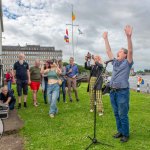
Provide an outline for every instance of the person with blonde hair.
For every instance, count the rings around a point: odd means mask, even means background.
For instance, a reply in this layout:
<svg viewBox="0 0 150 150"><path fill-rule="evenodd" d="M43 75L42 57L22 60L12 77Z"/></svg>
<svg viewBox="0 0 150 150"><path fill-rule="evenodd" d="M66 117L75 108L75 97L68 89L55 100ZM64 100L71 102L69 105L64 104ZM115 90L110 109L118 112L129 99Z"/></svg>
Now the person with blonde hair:
<svg viewBox="0 0 150 150"><path fill-rule="evenodd" d="M89 83L87 91L89 92L90 98L90 112L93 112L94 110L94 101L96 97L97 107L97 109L99 116L102 116L104 111L103 107L102 98L102 90L101 92L103 82L102 73L103 67L103 63L101 57L97 55L93 57L94 64L91 65L89 60L91 60L91 56L90 58L88 53L88 56L85 56L85 60L86 60L85 64L85 68L89 70L90 70L90 76Z"/></svg>

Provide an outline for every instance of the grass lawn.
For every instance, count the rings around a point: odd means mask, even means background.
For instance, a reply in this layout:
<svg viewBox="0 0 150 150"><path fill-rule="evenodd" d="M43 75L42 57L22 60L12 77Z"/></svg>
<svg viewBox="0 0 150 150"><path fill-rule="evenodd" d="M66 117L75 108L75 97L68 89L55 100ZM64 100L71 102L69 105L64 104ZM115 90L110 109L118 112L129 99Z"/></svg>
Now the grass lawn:
<svg viewBox="0 0 150 150"><path fill-rule="evenodd" d="M24 127L20 132L20 135L24 138L25 142L25 150L84 150L91 142L87 137L89 134L93 138L93 113L89 113L89 96L86 90L87 84L85 83L80 86L78 90L80 99L80 102L73 101L73 103L68 102L63 104L62 99L58 104L59 112L57 116L52 119L48 117L49 105L44 104L42 93L40 90L38 94L39 107L35 108L32 103L32 95L30 91L28 99L28 108L26 109L22 108L22 109L18 111L19 114L24 121L25 122ZM119 139L113 139L112 136L116 131L115 119L113 115L110 103L109 96L103 96L104 116L101 117L97 116L97 139L105 143L110 144L114 146L113 148L107 146L101 145L96 145L89 148L92 150L128 150L150 150L150 119L148 119L150 115L150 95L143 94L141 93L131 92L130 109L129 118L130 116L130 138L129 142L125 143L120 143Z"/></svg>

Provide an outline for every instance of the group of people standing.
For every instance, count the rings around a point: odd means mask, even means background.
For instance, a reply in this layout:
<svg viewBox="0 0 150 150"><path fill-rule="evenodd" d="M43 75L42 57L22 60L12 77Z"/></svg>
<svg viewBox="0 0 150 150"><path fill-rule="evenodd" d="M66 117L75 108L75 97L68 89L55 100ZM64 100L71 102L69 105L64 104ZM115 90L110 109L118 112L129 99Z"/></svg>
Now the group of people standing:
<svg viewBox="0 0 150 150"><path fill-rule="evenodd" d="M38 106L37 95L41 82L42 77L42 82L43 96L45 104L47 104L47 98L50 105L49 115L53 118L57 114L58 110L56 105L57 101L60 101L60 84L59 80L61 80L61 84L63 95L63 102L66 102L66 83L67 83L69 99L71 103L73 100L71 96L71 88L73 88L75 95L76 100L78 103L79 99L78 94L76 86L76 79L79 73L77 65L74 64L74 58L70 57L70 64L64 67L61 60L57 62L50 60L41 63L37 58L35 61L35 65L29 69L28 63L24 61L25 59L24 54L20 54L19 59L14 65L12 77L14 82L15 77L16 79L17 90L18 96L18 108L21 109L21 102L22 90L23 88L24 100L24 107L27 108L27 103L26 103L28 91L28 84L29 84L33 93L33 103L36 108ZM106 52L109 58L112 62L113 68L111 80L109 85L111 89L110 92L110 97L111 103L116 121L117 130L118 132L112 137L117 138L121 138L120 141L123 142L127 142L129 138L129 121L128 117L129 107L129 84L128 80L129 78L130 70L133 64L133 57L132 38L131 40L132 32L132 27L128 25L124 28L127 39L128 49L122 48L117 52L117 58L115 58L111 50L108 38L108 33L106 32L103 33L103 38L105 42ZM96 98L97 105L98 111L99 116L102 116L104 111L102 101L102 92L103 76L102 78L103 65L102 58L98 55L91 57L88 54L85 59L86 60L85 65L86 69L90 70L90 76L89 81L88 90L90 97L90 112L93 112L94 108L94 99ZM3 96L0 95L0 99L5 95L12 97L11 93L7 94L4 92L9 90L6 88L2 88ZM91 58L93 59L93 64L90 64ZM10 99L6 101L7 104L12 100ZM9 83L7 87L11 89L10 85Z"/></svg>
<svg viewBox="0 0 150 150"><path fill-rule="evenodd" d="M61 60L51 60L41 61L38 59L36 59L33 66L29 68L29 64L25 61L25 55L21 52L18 57L19 59L14 65L13 69L11 73L11 83L16 83L18 98L18 108L19 110L22 106L21 101L22 95L22 91L24 96L23 97L24 101L23 105L26 109L27 105L28 85L30 85L30 89L32 90L33 100L33 104L36 108L38 105L37 94L40 87L41 85L42 87L43 96L44 102L45 104L50 103L50 107L49 114L52 119L58 111L57 106L57 100L59 103L60 99L60 88L62 88L63 98L63 102L66 103L66 89L67 87L70 102L74 101L73 100L71 94L71 89L72 87L75 93L75 97L77 102L79 101L78 94L76 86L76 82L79 71L77 66L74 62L74 58L70 57L69 61L70 61L68 65L67 66L63 66L63 64ZM11 87L9 83L8 84L9 80L7 80L8 85L8 89L7 91L11 90ZM7 73L6 76L8 76Z"/></svg>

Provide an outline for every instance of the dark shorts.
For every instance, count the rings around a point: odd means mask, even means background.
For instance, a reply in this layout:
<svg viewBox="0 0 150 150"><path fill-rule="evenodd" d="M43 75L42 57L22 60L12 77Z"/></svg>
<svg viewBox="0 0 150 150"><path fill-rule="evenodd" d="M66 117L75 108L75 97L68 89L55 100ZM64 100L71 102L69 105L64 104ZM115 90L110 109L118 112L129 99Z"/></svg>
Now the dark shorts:
<svg viewBox="0 0 150 150"><path fill-rule="evenodd" d="M22 88L23 90L23 94L26 95L27 95L28 91L28 81L26 80L17 80L16 82L17 86L17 90L18 96L22 96Z"/></svg>

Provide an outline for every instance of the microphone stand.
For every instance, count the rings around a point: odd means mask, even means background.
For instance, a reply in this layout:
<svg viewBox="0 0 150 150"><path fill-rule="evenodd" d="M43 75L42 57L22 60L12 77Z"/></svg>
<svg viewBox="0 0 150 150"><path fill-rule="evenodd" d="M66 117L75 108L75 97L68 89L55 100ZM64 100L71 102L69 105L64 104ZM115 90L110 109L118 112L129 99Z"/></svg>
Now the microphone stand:
<svg viewBox="0 0 150 150"><path fill-rule="evenodd" d="M102 142L97 140L96 135L96 111L97 107L96 92L96 87L97 83L101 76L101 75L105 73L108 62L106 65L99 76L98 77L94 85L94 89L93 87L94 93L94 129L93 127L94 131L93 130L94 134L93 132L94 137L93 138L89 136L88 137L92 142L88 145L90 146L87 146L85 150L87 150L93 145L97 144L101 144L106 146L113 147L113 146Z"/></svg>

